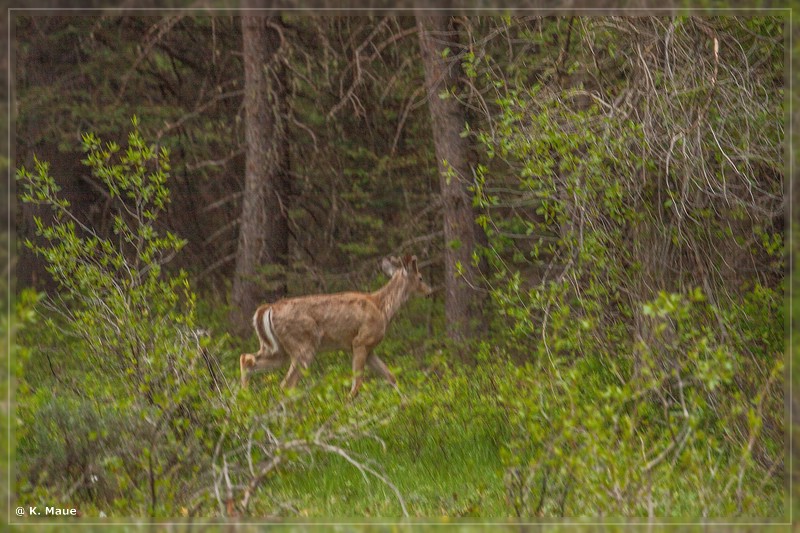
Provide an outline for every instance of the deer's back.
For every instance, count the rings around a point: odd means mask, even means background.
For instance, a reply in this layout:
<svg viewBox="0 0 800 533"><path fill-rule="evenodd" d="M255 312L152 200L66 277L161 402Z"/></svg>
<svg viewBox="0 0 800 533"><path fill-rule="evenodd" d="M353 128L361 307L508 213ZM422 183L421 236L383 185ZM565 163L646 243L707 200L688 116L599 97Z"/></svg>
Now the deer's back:
<svg viewBox="0 0 800 533"><path fill-rule="evenodd" d="M386 326L383 314L369 294L353 292L307 296L280 300L271 305L273 312L273 326L281 343L291 342L311 343L315 349L351 349L355 338L368 344L377 344L383 337Z"/></svg>

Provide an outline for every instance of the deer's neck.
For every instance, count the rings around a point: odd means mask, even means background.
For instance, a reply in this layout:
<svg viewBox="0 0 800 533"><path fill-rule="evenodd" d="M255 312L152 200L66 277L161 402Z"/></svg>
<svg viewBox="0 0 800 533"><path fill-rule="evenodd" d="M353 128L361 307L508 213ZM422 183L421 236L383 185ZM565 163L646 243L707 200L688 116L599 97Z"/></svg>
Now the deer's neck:
<svg viewBox="0 0 800 533"><path fill-rule="evenodd" d="M387 284L373 294L377 302L379 307L383 312L388 323L389 322L408 298L408 295L406 279L401 275L394 275Z"/></svg>

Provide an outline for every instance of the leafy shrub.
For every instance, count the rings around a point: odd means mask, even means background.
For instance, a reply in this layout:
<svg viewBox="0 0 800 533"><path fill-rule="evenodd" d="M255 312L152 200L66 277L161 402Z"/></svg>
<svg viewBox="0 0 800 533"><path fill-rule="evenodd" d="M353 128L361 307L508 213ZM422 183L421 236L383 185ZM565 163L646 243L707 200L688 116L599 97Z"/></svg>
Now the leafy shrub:
<svg viewBox="0 0 800 533"><path fill-rule="evenodd" d="M117 512L161 514L189 496L192 475L208 464L208 441L215 433L214 425L226 408L221 393L225 385L216 363L210 339L197 329L194 316L195 299L184 272L168 273L162 268L184 244L176 235L158 230L157 220L168 204L168 154L145 143L138 131L136 118L125 149L113 143L102 144L93 134L83 135L84 161L114 201L114 240L102 238L70 210L70 203L59 196L60 187L49 174L47 163L37 161L34 173L22 168L18 172L22 201L49 208L53 218L35 217L38 240L24 243L43 259L59 290L39 303L41 319L21 332L22 343L32 348L22 360L18 428L22 469L21 501L26 501L26 488L48 487L63 499L79 491L93 504L110 503ZM50 367L52 377L36 370Z"/></svg>
<svg viewBox="0 0 800 533"><path fill-rule="evenodd" d="M577 359L556 357L533 370L531 363L517 370L516 380L502 383L502 394L511 408L515 437L505 452L509 497L516 513L523 515L705 516L764 515L780 511L761 498L764 487L779 493L782 483L753 461L753 445L760 437L768 399L779 391L783 366L779 358L755 398L743 398L734 380L740 357L699 326L709 308L694 295L695 302L675 294L663 294L646 305L646 313L654 317L655 336L660 340L669 337L669 365L663 365L664 344L650 345L640 341L629 346L632 351L607 358L590 350Z"/></svg>
<svg viewBox="0 0 800 533"><path fill-rule="evenodd" d="M730 21L715 20L707 27L692 19L675 21L669 29L644 18L623 29L609 29L600 20L581 23L575 61L584 70L534 80L493 80L498 113L488 129L476 132L491 162L478 167L474 193L489 242L484 254L491 268L486 278L497 314L496 338L503 353L521 363L513 380L501 382L501 394L511 409L515 437L505 449L507 491L515 512L524 515L781 515L780 498L764 498L763 488L779 495L784 468L783 392L779 384L783 366L783 240L780 220L783 178L779 165L782 142L782 89L773 84L774 64L764 65L764 76L741 81L732 76L747 59L737 52L698 57L690 52L697 43L745 42L759 50L760 40ZM671 69L641 51L664 41L669 31ZM753 90L764 97L740 107L741 96ZM765 47L765 55L777 60L781 48ZM727 166L730 156L741 162L734 170ZM606 77L606 67L626 75ZM712 83L703 72L716 72Z"/></svg>

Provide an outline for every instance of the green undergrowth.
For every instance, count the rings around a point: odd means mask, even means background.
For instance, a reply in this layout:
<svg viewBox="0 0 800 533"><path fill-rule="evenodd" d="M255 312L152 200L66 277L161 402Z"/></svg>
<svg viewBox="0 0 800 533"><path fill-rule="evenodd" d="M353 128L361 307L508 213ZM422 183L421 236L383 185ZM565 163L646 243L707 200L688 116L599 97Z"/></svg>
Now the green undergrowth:
<svg viewBox="0 0 800 533"><path fill-rule="evenodd" d="M395 370L403 393L398 393L377 377L367 380L358 398L351 400L347 397L349 381L349 359L344 353L322 355L299 387L314 387L314 381L330 375L338 385L338 396L333 399L343 411L368 406L398 409L391 420L368 438L362 439L352 447L353 451L372 460L397 487L404 498L412 516L504 516L503 469L498 452L507 436L503 410L477 404L486 400L474 390L465 395L466 375L453 373L449 368L420 368L415 361L389 365ZM374 480L367 480L341 457L328 456L278 476L270 487L273 492L284 494L294 501L301 516L379 517L401 516L401 508L391 492ZM278 388L279 374L254 379L251 394L275 398L287 393Z"/></svg>
<svg viewBox="0 0 800 533"><path fill-rule="evenodd" d="M247 392L239 390L234 355L251 344L227 338L223 370L230 389L231 415L215 419L219 427L205 430L217 437L225 420L243 436L253 419L284 404L291 420L285 424L284 435L307 437L332 418L343 424L374 416L382 420L337 441L351 456L368 465L396 487L412 517L504 518L517 516L539 518L610 516L646 516L634 493L626 494L631 506L618 506L613 494L614 483L640 476L644 460L639 438L627 439L616 424L626 407L607 395L610 388L600 365L584 360L556 374L546 368L512 362L500 349L484 343L473 350L475 361L461 362L447 348L415 335L421 332L397 326L377 351L397 376L402 396L377 376L369 376L356 400L349 399L350 355L343 352L321 353L294 391L284 391L278 386L286 370L255 375ZM394 491L380 479L363 472L339 455L316 451L290 458L267 477L251 503L250 516L266 516L349 519L402 517L402 508ZM83 444L88 452L97 453L99 444L113 446L114 427L135 427L136 421L117 418L109 411L98 418L76 400L39 365L25 379L38 382L36 395L24 389L19 401L24 421L52 418L53 433L32 432L42 440L27 440L16 455L21 464L41 465L42 457L50 457L49 470L73 463ZM716 498L725 483L722 474L737 475L741 457L734 448L711 448L715 440L701 436L653 470L649 479L655 517L701 517L704 504L709 517L737 516L734 490L726 499ZM747 459L742 479L743 508L738 516L781 517L784 507L782 483L753 460ZM111 508L89 490L76 493L84 509L117 517L139 515L144 507L118 497ZM23 479L21 501L31 503L47 497L57 501L65 488L43 484L35 488ZM648 451L668 449L672 438L668 427L640 429ZM92 438L64 441L59 419L89 433L94 423L106 432L96 445ZM196 511L201 516L220 515L211 494ZM186 505L161 508L158 516L181 516ZM520 487L519 475L530 468L528 484ZM51 388L58 391L57 398L43 399L43 393ZM207 454L213 453L214 438L206 439ZM639 406L643 417L647 417L648 402ZM591 374L581 388L576 381ZM61 360L57 369L62 372L66 361ZM47 481L47 471L38 481Z"/></svg>
<svg viewBox="0 0 800 533"><path fill-rule="evenodd" d="M452 363L441 354L417 359L397 354L381 354L398 376L403 398L376 376L366 382L358 399L348 400L349 356L341 352L320 355L299 386L314 391L325 380L336 390L326 400L345 412L369 406L397 410L392 419L368 438L360 439L350 449L374 462L403 495L411 517L491 517L537 517L646 516L633 506L615 510L611 501L597 496L598 486L615 476L636 477L642 461L641 452L622 447L605 450L616 462L591 464L589 457L576 457L592 467L580 472L576 463L574 474L583 478L574 480L563 508L556 505L563 489L557 473L552 473L551 489L545 490L545 512L528 514L529 508L515 507L514 475L524 457L512 454L527 446L534 448L564 434L564 428L554 421L561 415L555 412L548 414L554 419L552 432L529 436L525 444L521 444L519 423L535 424L537 414L522 422L528 416L518 404L522 398L543 398L553 384L531 367L500 360L474 365ZM339 456L325 456L278 473L262 496L268 500L284 499L294 503L281 516L326 517L400 517L402 510L392 492L375 479L368 479ZM734 515L735 501L714 500L714 473L737 468L738 455L722 453L710 461L702 461L703 442L697 441L693 450L688 447L672 463L656 469L652 477L655 517L692 517L702 515L701 505L706 504L708 517ZM745 516L780 517L785 507L782 484L754 468L743 476ZM256 376L248 396L266 404L288 394L278 387L283 372ZM586 438L602 446L616 439L610 427L597 426ZM587 401L587 407L593 410L592 389L575 390L575 402ZM563 453L586 454L578 443L568 443ZM528 489L533 497L541 498L541 484ZM662 446L670 446L667 431Z"/></svg>

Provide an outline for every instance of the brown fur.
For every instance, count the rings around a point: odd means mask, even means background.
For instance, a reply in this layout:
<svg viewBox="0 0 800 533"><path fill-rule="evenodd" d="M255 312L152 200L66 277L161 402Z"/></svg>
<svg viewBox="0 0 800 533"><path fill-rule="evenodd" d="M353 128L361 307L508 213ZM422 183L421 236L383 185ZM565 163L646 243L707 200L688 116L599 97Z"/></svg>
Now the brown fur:
<svg viewBox="0 0 800 533"><path fill-rule="evenodd" d="M411 294L429 295L432 291L419 274L416 256L406 256L402 261L396 258L382 260L382 268L392 278L382 288L372 293L349 292L324 295L316 295L285 299L259 307L254 316L254 325L260 341L260 350L255 354L241 354L240 361L242 387L247 387L248 377L251 372L277 368L290 361L290 368L282 383L283 388L296 386L301 370L308 368L318 351L343 350L352 352L354 377L350 395L356 396L363 380L364 365L368 365L396 387L396 380L387 367L372 351L383 339L390 321ZM278 346L273 346L264 322L271 310L271 333Z"/></svg>

